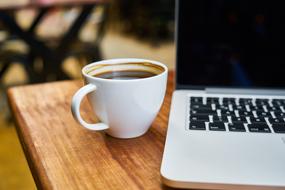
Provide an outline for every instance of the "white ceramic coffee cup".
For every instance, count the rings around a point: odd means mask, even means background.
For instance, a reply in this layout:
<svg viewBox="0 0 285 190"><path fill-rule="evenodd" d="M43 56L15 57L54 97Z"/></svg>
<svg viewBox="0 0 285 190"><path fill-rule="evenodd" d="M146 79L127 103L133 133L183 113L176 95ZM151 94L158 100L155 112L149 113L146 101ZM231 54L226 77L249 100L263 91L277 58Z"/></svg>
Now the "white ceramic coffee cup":
<svg viewBox="0 0 285 190"><path fill-rule="evenodd" d="M97 131L104 130L111 136L119 138L131 138L141 136L148 130L161 107L164 97L166 89L168 68L165 65L159 62L150 60L129 58L125 58L123 59L113 59L96 62L87 65L82 69L82 73L85 80L86 85L78 90L73 97L71 107L74 118L84 127L88 129ZM127 80L115 79L105 79L94 76L94 73L98 72L98 68L105 70L111 69L124 69L122 70L137 69L133 67L138 67L138 69L149 69L146 65L162 68L161 73L151 77ZM100 119L101 123L90 124L83 120L80 114L80 106L82 99L86 95L97 117Z"/></svg>

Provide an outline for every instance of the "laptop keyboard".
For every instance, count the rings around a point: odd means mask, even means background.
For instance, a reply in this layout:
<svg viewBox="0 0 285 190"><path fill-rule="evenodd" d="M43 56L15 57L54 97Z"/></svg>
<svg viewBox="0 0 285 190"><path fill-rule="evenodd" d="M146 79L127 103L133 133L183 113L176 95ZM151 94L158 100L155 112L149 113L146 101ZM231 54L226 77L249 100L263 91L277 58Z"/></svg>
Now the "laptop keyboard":
<svg viewBox="0 0 285 190"><path fill-rule="evenodd" d="M208 97L194 97L190 97L190 117L189 130L199 130L239 132L266 133L285 133L285 99L258 99L250 98Z"/></svg>

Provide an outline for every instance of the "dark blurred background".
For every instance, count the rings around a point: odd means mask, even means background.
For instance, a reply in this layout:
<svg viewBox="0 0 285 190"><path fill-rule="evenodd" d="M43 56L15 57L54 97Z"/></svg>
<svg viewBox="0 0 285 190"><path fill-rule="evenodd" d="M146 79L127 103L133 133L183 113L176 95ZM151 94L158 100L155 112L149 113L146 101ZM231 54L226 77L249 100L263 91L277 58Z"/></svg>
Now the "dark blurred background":
<svg viewBox="0 0 285 190"><path fill-rule="evenodd" d="M122 0L118 1L115 1L113 8L111 11L113 14L113 19L115 23L121 32L135 36L139 39L148 41L151 43L159 43L171 40L173 40L174 28L174 11L175 1L171 0L159 0L155 1L147 0L141 0L133 1Z"/></svg>

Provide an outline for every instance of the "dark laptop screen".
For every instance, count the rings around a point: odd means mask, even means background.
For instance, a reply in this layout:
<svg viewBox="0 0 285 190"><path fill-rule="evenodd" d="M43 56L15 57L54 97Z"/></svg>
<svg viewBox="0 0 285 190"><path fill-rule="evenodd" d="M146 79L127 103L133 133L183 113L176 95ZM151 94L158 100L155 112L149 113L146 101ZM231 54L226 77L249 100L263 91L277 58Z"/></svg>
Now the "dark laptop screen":
<svg viewBox="0 0 285 190"><path fill-rule="evenodd" d="M209 86L258 87L269 87L280 88L285 87L285 17L283 1L271 0L262 1L258 0L179 0L178 16L177 57L177 81L178 87L186 85Z"/></svg>

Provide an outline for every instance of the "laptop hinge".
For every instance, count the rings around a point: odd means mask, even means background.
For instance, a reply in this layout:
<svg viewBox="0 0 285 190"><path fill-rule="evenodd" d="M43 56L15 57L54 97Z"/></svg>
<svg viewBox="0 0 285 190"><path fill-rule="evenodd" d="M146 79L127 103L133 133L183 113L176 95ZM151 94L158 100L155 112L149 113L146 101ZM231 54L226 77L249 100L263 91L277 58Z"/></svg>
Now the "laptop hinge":
<svg viewBox="0 0 285 190"><path fill-rule="evenodd" d="M229 88L206 88L206 93L211 94L239 94L244 95L242 94L255 95L273 95L280 96L285 95L285 90L269 89L247 89Z"/></svg>

